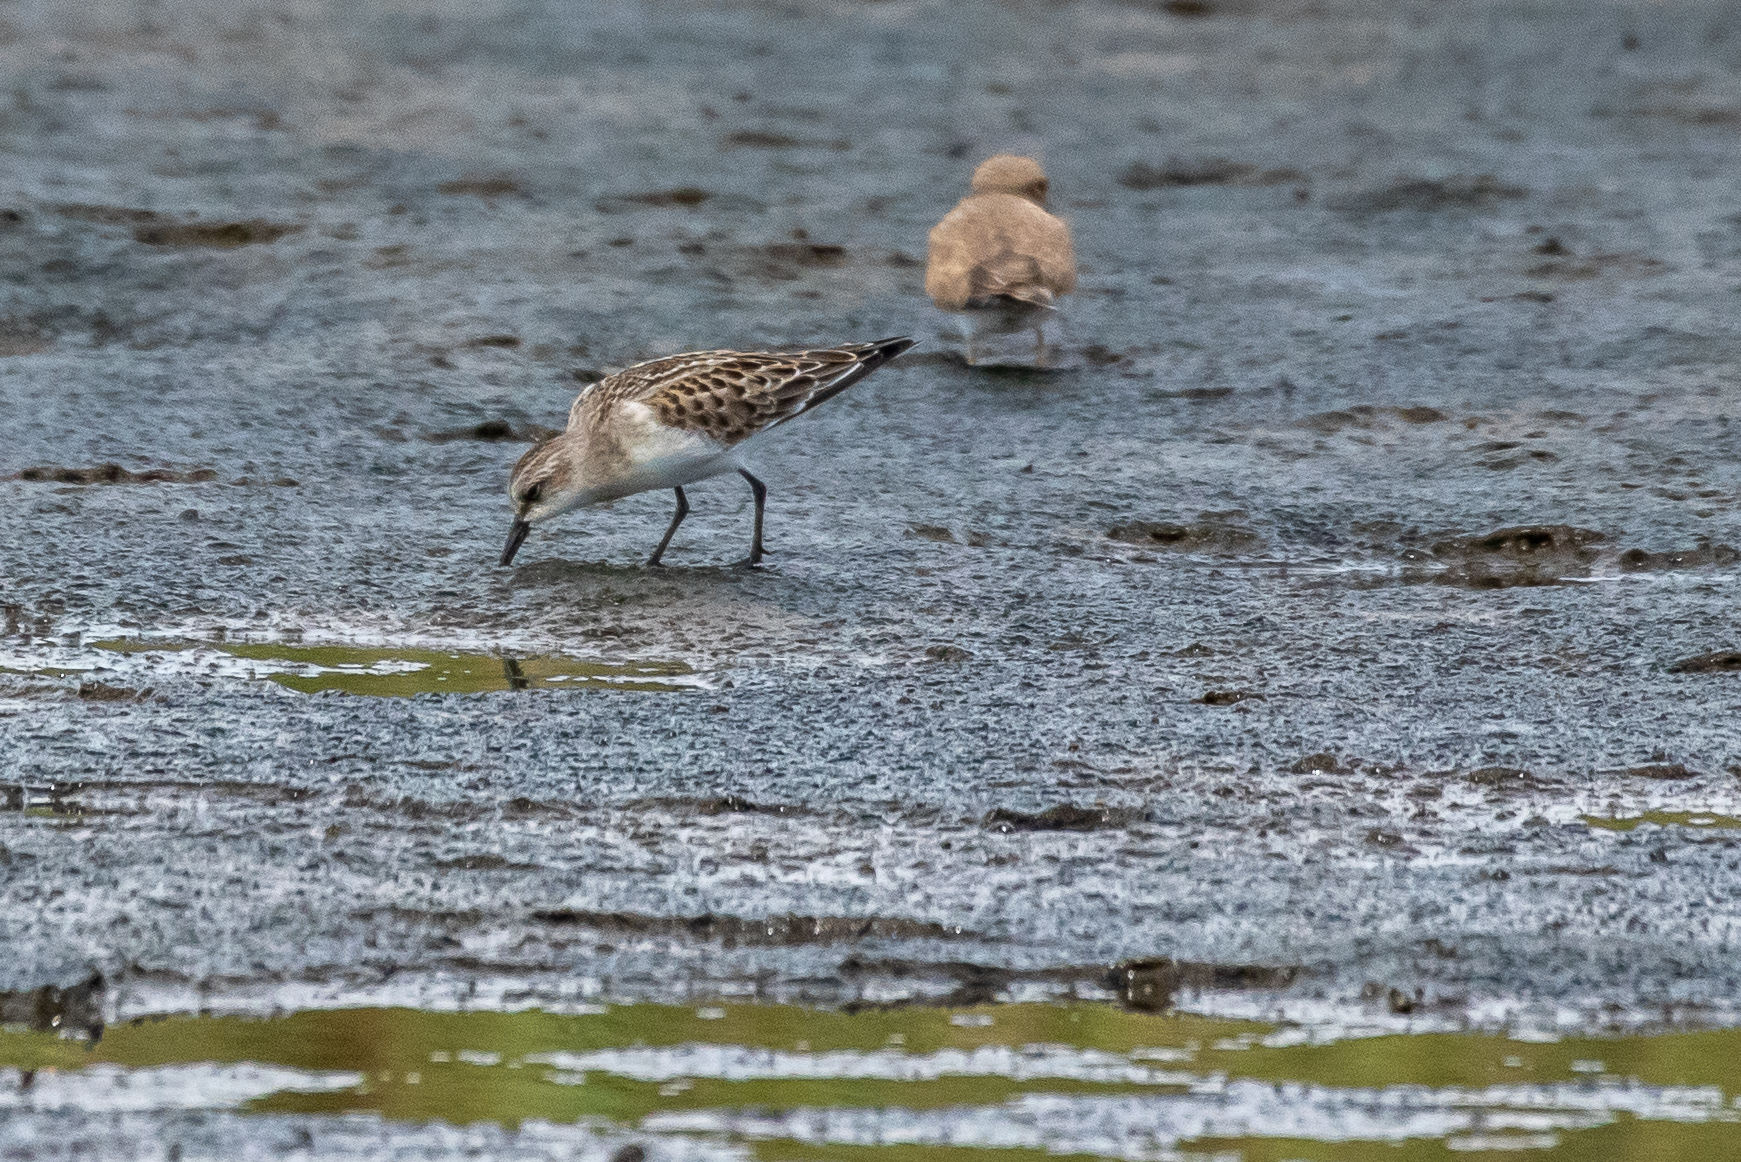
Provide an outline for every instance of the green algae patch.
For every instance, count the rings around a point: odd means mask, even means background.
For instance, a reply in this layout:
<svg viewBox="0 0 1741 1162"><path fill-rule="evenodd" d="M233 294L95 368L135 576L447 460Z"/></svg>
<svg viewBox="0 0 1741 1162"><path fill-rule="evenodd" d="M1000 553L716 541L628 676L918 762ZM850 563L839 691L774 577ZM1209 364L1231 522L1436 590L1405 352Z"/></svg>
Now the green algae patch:
<svg viewBox="0 0 1741 1162"><path fill-rule="evenodd" d="M254 1099L247 1107L261 1112L338 1113L369 1111L393 1119L499 1123L512 1127L530 1119L564 1122L598 1118L631 1125L654 1113L718 1109L827 1107L932 1109L999 1104L1027 1094L1156 1092L1157 1085L1065 1075L1024 1079L992 1073L944 1074L918 1082L878 1075L891 1062L989 1046L1019 1046L1073 1035L1079 1040L1124 1046L1161 1037L1185 1044L1254 1026L1195 1018L1150 1017L1094 1007L1006 1006L992 1026L952 1026L949 1011L922 1009L850 1015L783 1006L686 1007L631 1004L592 1014L430 1012L403 1008L316 1010L265 1019L229 1016L151 1018L109 1027L93 1046L45 1033L0 1032L0 1065L35 1070L117 1065L135 1069L194 1063L273 1065L316 1074L342 1072L362 1075L355 1087L327 1091L285 1090ZM684 1076L681 1086L635 1075L634 1062L613 1057L661 1049L689 1053L699 1045L786 1055L790 1067L771 1076ZM816 1077L807 1062L842 1053L861 1066L844 1076Z"/></svg>
<svg viewBox="0 0 1741 1162"><path fill-rule="evenodd" d="M1090 1152L1059 1153L1043 1149L1016 1147L984 1147L903 1143L899 1145L844 1145L836 1143L820 1146L811 1143L765 1139L751 1144L751 1155L760 1162L889 1162L894 1159L904 1162L1085 1162L1107 1156ZM1180 1158L1180 1162L1221 1162L1217 1159L1192 1155Z"/></svg>
<svg viewBox="0 0 1741 1162"><path fill-rule="evenodd" d="M1529 1162L1664 1162L1727 1159L1741 1156L1741 1127L1727 1120L1699 1123L1639 1119L1619 1112L1611 1123L1572 1131L1544 1132L1516 1129L1460 1133L1440 1138L1414 1138L1397 1140L1329 1141L1282 1137L1202 1138L1186 1141L1184 1159L1207 1162L1237 1159L1241 1162L1468 1162L1485 1159L1517 1159ZM1528 1115L1512 1115L1517 1121L1527 1121Z"/></svg>
<svg viewBox="0 0 1741 1162"><path fill-rule="evenodd" d="M1659 826L1678 826L1698 828L1732 829L1741 828L1741 818L1709 812L1687 811L1649 811L1636 816L1614 817L1581 816L1583 822L1592 827L1619 832L1628 832L1647 824Z"/></svg>
<svg viewBox="0 0 1741 1162"><path fill-rule="evenodd" d="M213 643L204 643L181 639L122 638L95 641L88 643L90 647L108 652L129 655L159 653L177 653L202 648L214 648Z"/></svg>
<svg viewBox="0 0 1741 1162"><path fill-rule="evenodd" d="M505 1062L532 1054L639 1046L725 1045L773 1051L931 1054L950 1049L1055 1044L1143 1056L1162 1046L1161 1061L1200 1051L1204 1045L1262 1037L1273 1025L1174 1013L1154 1016L1101 1005L1032 1004L983 1005L970 1009L904 1008L850 1013L788 1005L730 1004L698 1007L649 1004L602 1006L588 1013L430 1011L399 1007L306 1010L268 1018L179 1015L141 1018L108 1026L95 1044L16 1030L0 1031L0 1064L29 1068L107 1063L137 1067L204 1061L227 1063L250 1062L311 1070L388 1069L430 1060L431 1053L491 1053ZM27 1048L40 1057L18 1057Z"/></svg>
<svg viewBox="0 0 1741 1162"><path fill-rule="evenodd" d="M524 658L417 648L377 648L339 645L307 646L275 642L193 642L182 640L120 639L90 643L96 649L127 655L178 654L201 650L217 663L206 668L221 676L268 680L305 694L333 690L351 694L405 698L421 694L472 694L501 691L598 689L668 693L696 686L691 667L679 662L653 661L608 662L549 655Z"/></svg>
<svg viewBox="0 0 1741 1162"><path fill-rule="evenodd" d="M1104 1109L1105 1119L1152 1111L1146 1156L1207 1155L1258 1161L1413 1162L1530 1151L1532 1157L1594 1160L1724 1156L1741 1151L1741 1029L1524 1042L1493 1034L1406 1034L1291 1044L1291 1031L1270 1025L1080 1003L987 1005L963 1010L913 1008L845 1013L779 1005L622 1005L575 1013L430 1012L405 1008L320 1009L273 1017L175 1016L111 1025L93 1045L44 1031L0 1030L0 1068L104 1077L119 1069L268 1066L293 1072L238 1100L242 1110L312 1115L370 1113L393 1120L518 1125L530 1120L631 1126L645 1133L725 1135L768 1162L822 1158L979 1162L1126 1156L1089 1116L1076 1129L1042 1118L1033 1142L1006 1127L1023 1109ZM831 1129L822 1141L797 1131L826 1112ZM876 1127L904 1126L894 1138Z"/></svg>

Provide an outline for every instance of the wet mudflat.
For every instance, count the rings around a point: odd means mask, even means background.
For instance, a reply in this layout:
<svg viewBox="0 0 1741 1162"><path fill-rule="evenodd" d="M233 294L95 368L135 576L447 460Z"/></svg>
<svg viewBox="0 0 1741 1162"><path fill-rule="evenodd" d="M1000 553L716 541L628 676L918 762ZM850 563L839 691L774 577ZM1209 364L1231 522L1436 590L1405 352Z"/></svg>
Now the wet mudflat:
<svg viewBox="0 0 1741 1162"><path fill-rule="evenodd" d="M1729 5L1228 5L630 5L559 8L0 8L8 185L0 194L0 933L0 1137L31 1155L378 1155L387 1143L447 1154L847 1157L879 1143L949 1157L1357 1157L1531 1148L1618 1159L1727 1142L1739 1084L1725 1065L1741 1001L1734 954L1741 869L1741 532L1733 416L1741 380L1741 20ZM682 348L788 346L904 333L923 345L771 442L754 467L770 487L768 568L740 572L751 498L736 478L699 487L663 572L639 568L669 518L669 496L642 496L538 530L511 570L498 569L508 466L599 373ZM920 290L924 236L985 153L1043 153L1084 265L1066 368L1049 373L963 368ZM490 1079L495 1109L428 1095Z"/></svg>

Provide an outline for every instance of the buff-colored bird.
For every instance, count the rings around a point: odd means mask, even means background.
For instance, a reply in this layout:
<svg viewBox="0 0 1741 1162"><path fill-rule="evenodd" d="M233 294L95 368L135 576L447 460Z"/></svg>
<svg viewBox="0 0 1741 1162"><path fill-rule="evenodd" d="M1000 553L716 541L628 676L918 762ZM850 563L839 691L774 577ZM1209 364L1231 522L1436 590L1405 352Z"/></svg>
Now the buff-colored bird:
<svg viewBox="0 0 1741 1162"><path fill-rule="evenodd" d="M971 192L930 233L925 290L940 310L964 314L968 363L975 363L974 341L977 336L1033 330L1036 337L1035 362L1044 366L1046 355L1044 324L1055 311L1054 299L1075 290L1076 272L1069 226L1044 208L1049 183L1041 166L1031 158L1001 153L980 164L972 176Z"/></svg>

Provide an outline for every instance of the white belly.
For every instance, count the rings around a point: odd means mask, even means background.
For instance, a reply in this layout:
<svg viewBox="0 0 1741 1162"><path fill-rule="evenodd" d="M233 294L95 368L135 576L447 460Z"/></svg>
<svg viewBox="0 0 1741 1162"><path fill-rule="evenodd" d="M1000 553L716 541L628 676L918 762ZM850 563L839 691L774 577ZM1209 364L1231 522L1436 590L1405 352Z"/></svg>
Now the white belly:
<svg viewBox="0 0 1741 1162"><path fill-rule="evenodd" d="M734 471L737 465L731 453L715 449L708 455L670 456L639 463L633 472L620 478L605 490L608 494L599 496L593 502L616 499L640 492L678 487Z"/></svg>
<svg viewBox="0 0 1741 1162"><path fill-rule="evenodd" d="M602 503L646 491L678 487L736 470L735 449L727 449L705 433L669 427L658 422L651 410L637 403L622 404L613 433L622 456L608 480L597 480L580 503Z"/></svg>

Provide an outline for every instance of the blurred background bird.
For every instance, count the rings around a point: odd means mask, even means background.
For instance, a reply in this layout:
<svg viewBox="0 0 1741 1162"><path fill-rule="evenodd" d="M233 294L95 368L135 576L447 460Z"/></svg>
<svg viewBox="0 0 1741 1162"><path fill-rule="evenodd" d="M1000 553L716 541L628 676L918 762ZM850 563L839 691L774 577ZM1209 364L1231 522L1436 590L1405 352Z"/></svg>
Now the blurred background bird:
<svg viewBox="0 0 1741 1162"><path fill-rule="evenodd" d="M976 341L983 336L1033 331L1035 338L1034 364L1046 365L1045 323L1056 313L1055 299L1075 290L1076 270L1069 226L1044 208L1049 182L1039 162L1027 157L1000 153L981 164L973 174L970 192L930 232L925 290L939 309L962 314L968 364L976 363Z"/></svg>

